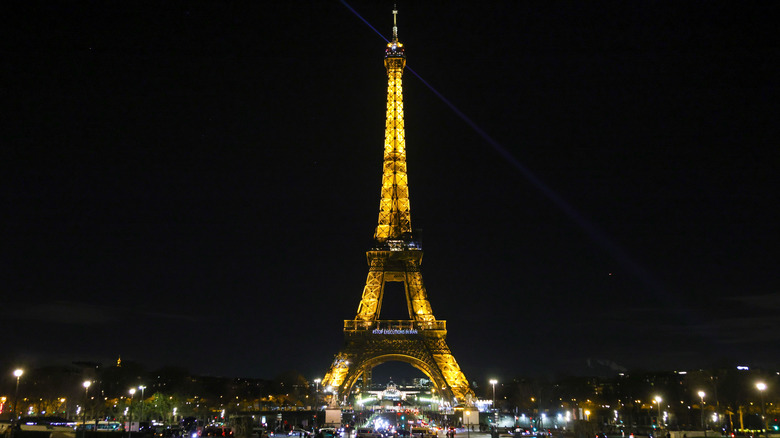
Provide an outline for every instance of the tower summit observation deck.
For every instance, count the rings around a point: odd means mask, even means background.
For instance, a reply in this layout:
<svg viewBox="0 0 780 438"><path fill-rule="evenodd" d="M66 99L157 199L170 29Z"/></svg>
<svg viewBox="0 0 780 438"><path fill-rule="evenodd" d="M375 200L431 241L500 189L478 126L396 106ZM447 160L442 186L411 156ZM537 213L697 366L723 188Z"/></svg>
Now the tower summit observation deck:
<svg viewBox="0 0 780 438"><path fill-rule="evenodd" d="M466 400L473 392L446 344L446 322L434 318L423 282L420 268L423 252L419 242L414 239L411 226L404 123L402 77L406 62L404 46L398 39L396 10L394 10L393 36L385 51L384 63L388 78L383 168L378 222L374 236L374 246L366 253L369 269L365 286L355 319L344 321L345 345L336 356L322 383L324 387L331 387L336 394L346 398L360 377L364 384L370 382L371 370L381 363L392 361L407 362L427 375L436 384L434 389L442 404L458 404ZM379 320L386 282L403 282L409 320Z"/></svg>

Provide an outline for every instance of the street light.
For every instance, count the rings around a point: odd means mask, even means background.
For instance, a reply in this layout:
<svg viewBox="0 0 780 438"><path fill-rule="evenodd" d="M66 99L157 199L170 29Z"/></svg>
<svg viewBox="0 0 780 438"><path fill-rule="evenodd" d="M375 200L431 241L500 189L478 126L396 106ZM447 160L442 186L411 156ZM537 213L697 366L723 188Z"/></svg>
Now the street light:
<svg viewBox="0 0 780 438"><path fill-rule="evenodd" d="M662 402L662 398L660 395L656 395L654 399L658 407L658 417L657 421L659 430L661 429L661 419L662 421L661 412L661 407L660 403Z"/></svg>
<svg viewBox="0 0 780 438"><path fill-rule="evenodd" d="M140 389L142 394L141 397L141 415L139 419L139 424L144 418L144 394L145 386L142 385L137 388Z"/></svg>
<svg viewBox="0 0 780 438"><path fill-rule="evenodd" d="M698 391L698 395L700 396L701 402L700 406L701 420L702 426L704 433L704 437L706 438L706 429L704 421L704 399L705 395L706 395L704 391Z"/></svg>
<svg viewBox="0 0 780 438"><path fill-rule="evenodd" d="M322 380L320 378L316 378L315 380L314 378L315 388L315 396L314 400L315 410L319 409L319 384ZM315 422L315 430L317 426L316 416L315 414L314 424Z"/></svg>
<svg viewBox="0 0 780 438"><path fill-rule="evenodd" d="M316 379L314 379L315 387L315 405L318 405L319 384L321 381L320 377Z"/></svg>
<svg viewBox="0 0 780 438"><path fill-rule="evenodd" d="M466 409L468 410L465 410L467 420L466 422L467 434L467 438L470 438L470 410Z"/></svg>
<svg viewBox="0 0 780 438"><path fill-rule="evenodd" d="M493 406L495 409L496 405L495 388L495 385L499 382L495 379L492 379L488 381L492 385L493 395Z"/></svg>
<svg viewBox="0 0 780 438"><path fill-rule="evenodd" d="M13 374L16 378L16 387L14 400L13 411L14 417L12 418L11 431L11 438L13 438L14 431L18 419L17 410L17 406L19 387L20 377L24 374L24 370L20 369L16 369Z"/></svg>
<svg viewBox="0 0 780 438"><path fill-rule="evenodd" d="M759 382L755 385L759 391L761 396L762 418L762 422L765 432L765 437L768 438L768 429L766 423L765 407L764 396L764 392L767 388L767 385L763 382Z"/></svg>
<svg viewBox="0 0 780 438"><path fill-rule="evenodd" d="M18 396L20 377L24 374L24 370L20 369L16 369L13 374L16 378L16 387L15 394L13 411L14 413L14 419L15 421L18 417L17 412L17 406Z"/></svg>
<svg viewBox="0 0 780 438"><path fill-rule="evenodd" d="M130 438L132 434L132 409L133 397L136 391L136 388L131 388L129 389L130 399L129 420L128 434L128 438Z"/></svg>
<svg viewBox="0 0 780 438"><path fill-rule="evenodd" d="M495 379L490 379L489 382L492 386L493 393L493 397L492 402L496 417L494 421L495 421L495 426L498 427L498 411L496 406L495 385L499 382Z"/></svg>
<svg viewBox="0 0 780 438"><path fill-rule="evenodd" d="M85 394L83 410L83 422L82 426L83 430L83 435L81 436L86 436L86 406L88 399L88 390L91 384L91 381L84 381L82 385L85 389Z"/></svg>

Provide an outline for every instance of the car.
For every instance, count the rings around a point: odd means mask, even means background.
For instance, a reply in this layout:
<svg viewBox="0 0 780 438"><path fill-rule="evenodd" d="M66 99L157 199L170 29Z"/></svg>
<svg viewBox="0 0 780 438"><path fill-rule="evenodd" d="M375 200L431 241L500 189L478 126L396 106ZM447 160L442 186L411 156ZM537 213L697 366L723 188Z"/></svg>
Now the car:
<svg viewBox="0 0 780 438"><path fill-rule="evenodd" d="M232 429L230 427L218 426L210 426L205 428L204 428L200 435L203 437L232 437L233 435Z"/></svg>
<svg viewBox="0 0 780 438"><path fill-rule="evenodd" d="M340 438L342 435L340 430L336 428L329 427L325 428L320 428L317 434L317 438Z"/></svg>
<svg viewBox="0 0 780 438"><path fill-rule="evenodd" d="M500 438L514 438L516 432L512 429L504 427L497 429L497 437Z"/></svg>
<svg viewBox="0 0 780 438"><path fill-rule="evenodd" d="M387 438L396 437L398 436L398 434L394 428L390 429L386 429L379 432L383 438Z"/></svg>
<svg viewBox="0 0 780 438"><path fill-rule="evenodd" d="M381 434L377 432L370 428L359 428L357 429L356 430L356 438L381 438Z"/></svg>
<svg viewBox="0 0 780 438"><path fill-rule="evenodd" d="M254 427L251 436L253 438L269 438L270 434L269 434L268 430L262 427Z"/></svg>
<svg viewBox="0 0 780 438"><path fill-rule="evenodd" d="M184 435L184 431L183 428L177 427L168 427L170 428L165 428L158 430L155 434L155 436L165 438L178 438Z"/></svg>
<svg viewBox="0 0 780 438"><path fill-rule="evenodd" d="M325 428L321 428L320 430L321 435L322 433L322 438L339 438L343 436L343 429L341 428L327 427Z"/></svg>
<svg viewBox="0 0 780 438"><path fill-rule="evenodd" d="M414 427L411 429L410 436L412 438L436 438L437 435L431 432L430 429L423 427Z"/></svg>

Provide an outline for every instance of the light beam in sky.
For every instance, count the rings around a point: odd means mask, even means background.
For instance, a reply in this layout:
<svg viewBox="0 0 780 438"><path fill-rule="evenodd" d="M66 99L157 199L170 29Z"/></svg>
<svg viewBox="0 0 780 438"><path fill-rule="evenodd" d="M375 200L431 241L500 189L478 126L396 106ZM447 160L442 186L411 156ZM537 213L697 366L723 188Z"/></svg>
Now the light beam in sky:
<svg viewBox="0 0 780 438"><path fill-rule="evenodd" d="M670 293L666 289L656 277L643 266L637 262L619 245L594 224L577 211L573 206L546 184L516 158L503 146L480 127L437 90L411 67L407 61L406 68L416 77L497 152L501 156L516 169L536 188L541 192L558 208L585 232L588 237L605 250L625 269L641 281L647 290L655 294L661 302L669 304L663 307L674 312L680 320L689 323L691 328L704 327L706 322L695 312L684 305L677 297ZM387 43L388 39L344 0L340 2ZM707 332L703 330L699 334L715 342L717 338L713 332L711 325Z"/></svg>

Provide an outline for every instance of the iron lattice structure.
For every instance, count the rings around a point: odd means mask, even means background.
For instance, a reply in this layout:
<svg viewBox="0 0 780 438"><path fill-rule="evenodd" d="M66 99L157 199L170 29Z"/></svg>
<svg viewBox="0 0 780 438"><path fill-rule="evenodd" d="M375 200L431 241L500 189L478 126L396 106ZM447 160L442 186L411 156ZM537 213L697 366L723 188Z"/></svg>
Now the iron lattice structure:
<svg viewBox="0 0 780 438"><path fill-rule="evenodd" d="M369 379L373 367L388 361L399 361L408 363L420 370L432 380L443 403L458 404L466 400L467 395L474 393L446 343L446 322L434 318L420 270L423 253L420 245L412 234L404 132L402 76L406 61L403 44L398 41L395 20L396 10L394 14L393 40L387 45L384 62L388 74L387 105L382 181L378 223L374 236L375 246L366 253L369 271L355 320L344 320L345 345L335 358L323 381L323 387L330 387L341 397L348 395L359 378ZM410 320L379 320L386 282L403 282Z"/></svg>

